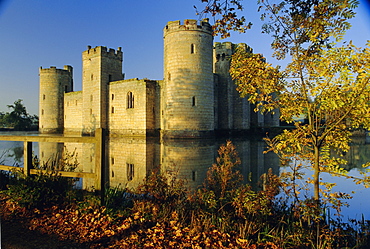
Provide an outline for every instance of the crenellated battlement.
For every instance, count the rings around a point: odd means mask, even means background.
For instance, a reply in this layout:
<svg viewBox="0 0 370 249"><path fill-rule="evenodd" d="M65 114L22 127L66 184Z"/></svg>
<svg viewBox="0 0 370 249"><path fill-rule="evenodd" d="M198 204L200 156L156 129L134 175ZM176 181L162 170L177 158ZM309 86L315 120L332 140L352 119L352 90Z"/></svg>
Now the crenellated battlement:
<svg viewBox="0 0 370 249"><path fill-rule="evenodd" d="M83 56L93 56L97 55L102 56L106 56L108 57L117 59L122 60L123 56L123 52L121 51L121 47L117 47L119 48L116 50L112 48L107 49L107 47L103 46L98 46L93 48L89 45L88 47L87 45L87 50L83 52Z"/></svg>
<svg viewBox="0 0 370 249"><path fill-rule="evenodd" d="M246 52L251 53L253 53L253 49L251 47L244 43L238 43L240 44L236 44L235 50L236 48L240 48L242 49Z"/></svg>
<svg viewBox="0 0 370 249"><path fill-rule="evenodd" d="M234 44L230 42L216 42L214 45L214 49L217 51L221 51L226 52L227 50L232 54L237 50L235 49L240 48L246 51L247 52L252 53L253 51L253 49L249 46L247 44L243 43Z"/></svg>
<svg viewBox="0 0 370 249"><path fill-rule="evenodd" d="M68 65L65 65L63 69L56 68L55 66L50 66L50 68L42 68L40 65L39 72L40 73L46 73L63 74L71 74L73 69L72 66Z"/></svg>
<svg viewBox="0 0 370 249"><path fill-rule="evenodd" d="M189 19L185 19L182 25L179 20L175 21L172 21L168 22L164 29L164 34L180 31L193 31L191 30L198 31L202 31L206 33L212 34L213 32L212 27L209 23L207 18L206 18L199 22L199 25L197 20Z"/></svg>

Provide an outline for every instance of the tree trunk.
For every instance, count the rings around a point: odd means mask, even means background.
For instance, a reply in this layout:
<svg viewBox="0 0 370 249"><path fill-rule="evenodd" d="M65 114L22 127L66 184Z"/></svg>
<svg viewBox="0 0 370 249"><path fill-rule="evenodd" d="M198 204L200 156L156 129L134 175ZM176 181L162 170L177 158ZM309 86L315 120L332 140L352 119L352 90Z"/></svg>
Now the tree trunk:
<svg viewBox="0 0 370 249"><path fill-rule="evenodd" d="M319 194L320 190L319 192L320 185L319 187L320 181L320 176L319 159L319 147L315 145L314 148L314 172L313 176L314 194L314 200L318 203L320 199Z"/></svg>

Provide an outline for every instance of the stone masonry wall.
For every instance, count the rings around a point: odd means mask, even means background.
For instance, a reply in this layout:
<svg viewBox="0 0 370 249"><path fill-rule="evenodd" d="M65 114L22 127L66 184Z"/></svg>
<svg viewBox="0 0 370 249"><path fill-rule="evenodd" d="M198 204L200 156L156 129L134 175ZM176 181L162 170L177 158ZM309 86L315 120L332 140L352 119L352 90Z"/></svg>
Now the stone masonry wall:
<svg viewBox="0 0 370 249"><path fill-rule="evenodd" d="M102 46L91 48L89 45L88 50L84 51L82 55L83 65L83 76L82 80L83 90L83 133L88 134L93 133L96 128L107 128L108 102L108 83L111 81L123 79L122 70L122 54L120 48L116 51L112 49L107 50L107 48Z"/></svg>
<svg viewBox="0 0 370 249"><path fill-rule="evenodd" d="M63 133L64 122L64 103L63 99L64 95L64 92L72 91L73 84L72 67L70 66L65 66L64 69L57 69L56 67L44 68L46 69L40 68L39 72L40 80L39 108L39 127L41 133Z"/></svg>
<svg viewBox="0 0 370 249"><path fill-rule="evenodd" d="M64 133L75 134L81 134L82 130L82 115L83 117L82 110L83 105L82 100L82 93L83 92L79 91L78 92L74 92L66 93L64 96Z"/></svg>
<svg viewBox="0 0 370 249"><path fill-rule="evenodd" d="M205 21L198 24L196 20L185 20L182 25L179 21L169 22L164 30L164 81L162 95L162 135L168 135L181 136L194 135L201 131L214 131L214 94L212 64L212 54L213 42L212 29L209 23Z"/></svg>
<svg viewBox="0 0 370 249"><path fill-rule="evenodd" d="M147 132L154 131L157 127L155 115L159 111L155 105L156 92L158 87L155 81L132 79L120 81L111 82L109 86L109 118L108 122L109 126L110 134L131 135L146 135Z"/></svg>

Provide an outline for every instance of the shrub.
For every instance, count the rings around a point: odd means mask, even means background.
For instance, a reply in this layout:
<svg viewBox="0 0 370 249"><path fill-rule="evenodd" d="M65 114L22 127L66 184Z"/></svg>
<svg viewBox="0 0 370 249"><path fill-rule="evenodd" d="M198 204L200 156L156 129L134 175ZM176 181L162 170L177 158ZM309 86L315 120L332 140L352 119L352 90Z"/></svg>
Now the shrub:
<svg viewBox="0 0 370 249"><path fill-rule="evenodd" d="M74 185L74 179L63 177L56 172L48 172L44 173L40 171L36 174L27 176L21 171L13 171L8 186L8 194L12 200L17 202L20 206L28 208L37 208L39 209L51 206L57 204L63 204L67 200Z"/></svg>
<svg viewBox="0 0 370 249"><path fill-rule="evenodd" d="M6 171L0 170L0 190L4 190L7 189L7 185L9 184L9 180L10 176L8 171Z"/></svg>

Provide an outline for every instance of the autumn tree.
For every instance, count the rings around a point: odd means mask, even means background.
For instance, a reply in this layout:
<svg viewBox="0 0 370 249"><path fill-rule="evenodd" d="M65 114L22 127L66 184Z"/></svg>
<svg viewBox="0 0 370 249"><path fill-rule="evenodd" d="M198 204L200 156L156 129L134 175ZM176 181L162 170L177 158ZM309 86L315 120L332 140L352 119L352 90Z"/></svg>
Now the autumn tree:
<svg viewBox="0 0 370 249"><path fill-rule="evenodd" d="M294 129L286 130L275 137L266 139L270 149L279 155L284 163L293 159L308 163L314 171L312 181L314 188L313 200L320 201L320 172L326 172L340 176L351 178L366 185L370 182L366 175L360 179L349 176L340 165L346 162L342 159L331 155L333 149L339 155L348 151L352 132L359 129L370 130L370 55L369 44L364 48L357 47L350 41L342 41L346 31L351 27L349 20L355 16L354 10L358 5L357 0L289 0L273 3L267 0L259 0L259 9L262 19L266 22L261 31L272 36L271 48L274 52L273 56L278 60L284 60L287 65L283 68L278 66L274 67L260 55L247 53L239 51L233 56L230 72L237 85L237 89L242 97L247 97L250 102L256 104L256 111L269 112L279 109L280 113L280 120L294 125ZM241 4L241 1L222 1L218 0L204 1L210 6L225 6L221 4L229 2ZM295 118L299 116L305 116L308 122L300 122ZM234 21L228 24L233 26ZM229 32L232 28L224 31Z"/></svg>

